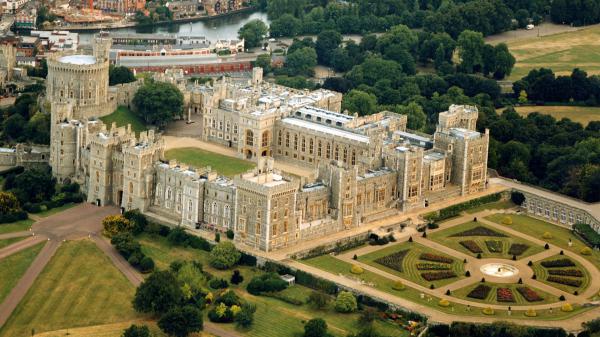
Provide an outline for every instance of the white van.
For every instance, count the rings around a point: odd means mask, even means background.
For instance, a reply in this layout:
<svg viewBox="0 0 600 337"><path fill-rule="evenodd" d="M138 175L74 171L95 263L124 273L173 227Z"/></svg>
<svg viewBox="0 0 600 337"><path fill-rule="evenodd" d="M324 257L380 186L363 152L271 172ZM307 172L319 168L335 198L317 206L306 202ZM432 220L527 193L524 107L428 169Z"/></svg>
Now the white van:
<svg viewBox="0 0 600 337"><path fill-rule="evenodd" d="M532 24L528 24L526 27L527 30L531 30L534 29L534 25Z"/></svg>

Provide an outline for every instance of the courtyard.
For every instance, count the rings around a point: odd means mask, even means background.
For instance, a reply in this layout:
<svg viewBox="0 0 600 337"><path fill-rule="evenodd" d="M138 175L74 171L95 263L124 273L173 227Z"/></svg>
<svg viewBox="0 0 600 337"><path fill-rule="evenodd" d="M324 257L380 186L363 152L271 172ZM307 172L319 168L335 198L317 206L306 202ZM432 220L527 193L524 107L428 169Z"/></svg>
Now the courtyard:
<svg viewBox="0 0 600 337"><path fill-rule="evenodd" d="M356 284L360 288L370 288L375 293L384 293L397 299L397 303L406 303L411 309L466 317L471 320L515 319L533 324L537 321L562 320L582 314L591 309L589 303L599 299L600 284L590 281L599 276L600 259L598 251L590 249L566 228L518 213L507 202L499 206L495 203L489 207L479 207L475 210L468 210L460 216L442 222L422 232L409 228L394 234L395 241L382 246L368 245L334 254L323 255L295 261L310 270L319 270Z"/></svg>

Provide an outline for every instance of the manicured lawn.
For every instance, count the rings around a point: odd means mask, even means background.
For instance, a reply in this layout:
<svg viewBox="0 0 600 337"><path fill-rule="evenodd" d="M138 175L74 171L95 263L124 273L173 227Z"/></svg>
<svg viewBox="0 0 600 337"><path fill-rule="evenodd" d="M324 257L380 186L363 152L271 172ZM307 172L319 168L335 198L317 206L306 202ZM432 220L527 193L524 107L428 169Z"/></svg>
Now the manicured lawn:
<svg viewBox="0 0 600 337"><path fill-rule="evenodd" d="M17 238L12 238L0 240L0 249L1 249L8 246L20 241L26 238L27 237L15 237Z"/></svg>
<svg viewBox="0 0 600 337"><path fill-rule="evenodd" d="M464 277L464 271L462 262L438 251L414 242L412 243L406 242L399 244L395 244L370 253L358 257L358 261L362 262L374 267L424 286L428 286L433 283L436 288L454 282ZM427 281L420 275L425 272L437 272L434 270L417 270L417 263L433 263L437 265L447 265L442 263L436 263L419 259L420 255L424 253L428 253L453 259L453 264L447 264L457 277L435 281ZM402 260L402 272L388 267L375 261L380 258L405 250L409 251Z"/></svg>
<svg viewBox="0 0 600 337"><path fill-rule="evenodd" d="M544 239L552 245L553 244L563 249L569 250L578 254L582 248L587 247L587 245L577 238L569 229L555 225L545 221L537 219L524 215L516 214L512 215L500 214L492 214L494 215L487 216L486 219L501 224L503 219L508 216L512 219L513 223L512 225L503 225L528 235L541 239L544 233L548 232L552 235L552 239ZM598 267L600 267L600 251L593 250L591 255L581 255L585 258L592 262ZM570 248L568 244L570 238L572 245Z"/></svg>
<svg viewBox="0 0 600 337"><path fill-rule="evenodd" d="M0 304L2 302L18 282L29 266L43 247L45 243L40 243L34 246L29 247L12 255L6 257L0 260Z"/></svg>
<svg viewBox="0 0 600 337"><path fill-rule="evenodd" d="M438 304L440 298L426 295L424 299L420 299L420 292L407 286L405 290L397 291L392 289L393 281L377 274L366 271L358 277L366 282L373 282L374 288L392 295L412 301L432 308L439 311L455 315L470 316L481 316L490 317L485 315L478 308L469 308L465 305L459 304L452 302L449 307L440 307ZM357 278L357 276L350 273L351 265L332 256L328 255L324 255L313 258L299 261L331 273L336 275L342 274L350 278ZM586 310L580 306L574 306L575 310L573 312L567 313L557 310L550 311L548 310L539 310L537 320L544 320L562 319L576 315ZM513 314L509 317L506 311L496 311L494 317L499 318L528 319L520 312L513 310Z"/></svg>
<svg viewBox="0 0 600 337"><path fill-rule="evenodd" d="M232 176L243 173L253 168L255 164L251 162L236 158L226 156L216 153L207 151L197 148L178 148L166 151L164 156L168 159L175 159L180 163L190 165L194 167L199 168L210 166L213 171L217 171L217 173L226 176Z"/></svg>
<svg viewBox="0 0 600 337"><path fill-rule="evenodd" d="M73 207L78 205L80 204L74 203L67 203L65 205L40 212L34 214L40 217L48 217L48 216L56 214Z"/></svg>
<svg viewBox="0 0 600 337"><path fill-rule="evenodd" d="M521 107L514 107L518 114L524 117L534 112L539 112L540 114L549 115L558 120L565 118L568 118L575 122L581 123L584 127L592 121L600 120L600 107L570 106L519 106ZM503 108L497 110L501 112L505 109Z"/></svg>
<svg viewBox="0 0 600 337"><path fill-rule="evenodd" d="M31 219L24 219L26 220L21 220L16 222L10 223L0 224L0 234L3 234L16 232L30 230L31 226L35 221Z"/></svg>
<svg viewBox="0 0 600 337"><path fill-rule="evenodd" d="M600 73L600 27L594 26L589 28L576 31L546 36L515 40L508 42L509 49L517 60L515 67L509 78L511 80L516 80L521 78L526 75L531 69L544 67L545 68L551 68L555 73L563 75L568 74L576 67L586 71L590 75Z"/></svg>
<svg viewBox="0 0 600 337"><path fill-rule="evenodd" d="M551 286L569 293L573 293L574 291L578 291L580 293L586 289L589 285L590 281L590 277L589 272L574 259L568 259L575 263L576 266L572 267L552 268L546 268L541 265L541 262L545 261L563 259L569 257L558 255L554 256L550 257L543 260L534 262L532 268L536 276L538 281L545 283ZM581 287L575 287L547 281L547 277L550 275L548 270L567 270L570 269L575 269L579 270L583 272L583 277L571 277L555 275L560 277L564 277L568 279L574 279L582 281Z"/></svg>
<svg viewBox="0 0 600 337"><path fill-rule="evenodd" d="M34 335L36 337L57 337L61 336L80 337L121 337L124 330L133 324L140 325L145 325L149 327L152 337L167 337L167 335L162 332L154 321L129 321L127 322L123 322L101 325L59 330L41 333ZM214 336L207 333L201 332L203 333L191 335L195 337L209 337Z"/></svg>
<svg viewBox="0 0 600 337"><path fill-rule="evenodd" d="M483 258L500 258L511 259L512 255L508 254L509 248L513 243L520 244L525 244L530 247L521 255L516 257L520 259L540 252L544 250L542 246L537 245L525 239L514 237L505 232L493 228L479 222L470 222L428 234L429 239L461 252L475 257L477 254L473 253L462 246L459 242L464 241L471 240L475 242L483 252L481 254ZM478 236L452 236L476 227L483 227L506 235L506 237ZM486 241L499 241L502 243L501 252L497 253L491 252L486 245Z"/></svg>
<svg viewBox="0 0 600 337"><path fill-rule="evenodd" d="M509 284L499 284L488 282L484 284L492 288L491 290L486 298L482 300L468 297L467 295L481 283L476 283L460 289L455 290L452 294L452 296L463 299L476 302L498 305L515 306L528 306L549 303L554 303L559 301L558 297L555 296L529 286L526 286L535 292L544 299L543 301L533 302L529 302L517 291L517 287L521 287L525 285ZM497 288L506 288L511 289L515 302L501 302L497 301Z"/></svg>
<svg viewBox="0 0 600 337"><path fill-rule="evenodd" d="M512 208L516 206L512 201L508 200L500 200L502 201L493 202L482 205L466 210L466 213L473 214L482 211L486 210L499 209L507 209Z"/></svg>
<svg viewBox="0 0 600 337"><path fill-rule="evenodd" d="M118 127L127 126L127 124L131 124L131 128L139 135L140 132L148 130L143 120L138 115L131 111L127 107L121 106L111 114L100 118L107 126L110 129L112 122L116 123Z"/></svg>
<svg viewBox="0 0 600 337"><path fill-rule="evenodd" d="M28 336L33 328L38 332L127 321L141 317L132 308L131 301L135 290L133 286L114 266L108 257L90 240L66 241L58 250L13 313L0 332L0 336Z"/></svg>

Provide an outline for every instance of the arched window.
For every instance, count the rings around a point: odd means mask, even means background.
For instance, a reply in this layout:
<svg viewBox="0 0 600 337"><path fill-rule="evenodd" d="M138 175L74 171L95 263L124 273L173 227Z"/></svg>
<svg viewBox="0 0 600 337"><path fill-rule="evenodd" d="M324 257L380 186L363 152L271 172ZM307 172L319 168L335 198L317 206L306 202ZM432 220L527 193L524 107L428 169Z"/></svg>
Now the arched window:
<svg viewBox="0 0 600 337"><path fill-rule="evenodd" d="M317 156L320 157L321 157L322 153L322 143L319 139L317 147Z"/></svg>
<svg viewBox="0 0 600 337"><path fill-rule="evenodd" d="M231 128L230 122L228 121L226 121L226 130L224 130L228 133L230 132Z"/></svg>
<svg viewBox="0 0 600 337"><path fill-rule="evenodd" d="M253 146L253 132L250 130L246 130L246 145L249 146Z"/></svg>
<svg viewBox="0 0 600 337"><path fill-rule="evenodd" d="M289 148L290 146L290 136L289 132L286 132L285 143L286 141L285 146Z"/></svg>
<svg viewBox="0 0 600 337"><path fill-rule="evenodd" d="M336 162L339 158L339 147L340 146L336 145L334 151L334 160L336 160Z"/></svg>
<svg viewBox="0 0 600 337"><path fill-rule="evenodd" d="M278 145L281 146L282 144L282 131L280 131L282 130L278 131Z"/></svg>
<svg viewBox="0 0 600 337"><path fill-rule="evenodd" d="M171 200L172 198L172 191L170 187L167 187L166 194L166 198L167 200Z"/></svg>
<svg viewBox="0 0 600 337"><path fill-rule="evenodd" d="M329 159L331 155L331 146L328 142L326 148L326 158Z"/></svg>
<svg viewBox="0 0 600 337"><path fill-rule="evenodd" d="M131 193L132 195L133 191L133 184L131 181L129 184L129 193Z"/></svg>
<svg viewBox="0 0 600 337"><path fill-rule="evenodd" d="M347 162L347 158L348 152L346 147L344 147L343 152L343 162L347 163L345 162Z"/></svg>
<svg viewBox="0 0 600 337"><path fill-rule="evenodd" d="M100 179L100 175L98 171L96 171L96 182L99 183Z"/></svg>
<svg viewBox="0 0 600 337"><path fill-rule="evenodd" d="M224 210L223 215L225 218L229 218L230 216L230 204L229 206L228 204L224 206Z"/></svg>
<svg viewBox="0 0 600 337"><path fill-rule="evenodd" d="M263 147L267 147L269 144L269 132L267 131L263 131L261 139L262 137L261 146Z"/></svg>
<svg viewBox="0 0 600 337"><path fill-rule="evenodd" d="M294 150L297 150L298 148L298 137L295 133L294 138Z"/></svg>
<svg viewBox="0 0 600 337"><path fill-rule="evenodd" d="M306 151L306 141L304 136L302 136L301 141L301 151L304 152Z"/></svg>
<svg viewBox="0 0 600 337"><path fill-rule="evenodd" d="M356 153L354 149L352 151L351 160L351 164L354 165L356 164Z"/></svg>
<svg viewBox="0 0 600 337"><path fill-rule="evenodd" d="M309 139L309 154L313 155L311 154L313 154L314 143L313 145L313 139L311 139L313 138Z"/></svg>
<svg viewBox="0 0 600 337"><path fill-rule="evenodd" d="M217 215L218 211L218 206L217 202L213 202L212 204L212 208L211 212L213 215Z"/></svg>

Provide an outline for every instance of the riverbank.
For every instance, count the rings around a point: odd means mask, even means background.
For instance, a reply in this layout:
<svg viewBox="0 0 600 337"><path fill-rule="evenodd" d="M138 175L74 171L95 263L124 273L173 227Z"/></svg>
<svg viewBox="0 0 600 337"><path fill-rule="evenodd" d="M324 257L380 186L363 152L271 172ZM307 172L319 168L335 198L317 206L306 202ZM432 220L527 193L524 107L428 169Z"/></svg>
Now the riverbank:
<svg viewBox="0 0 600 337"><path fill-rule="evenodd" d="M70 26L55 25L47 27L46 30L66 30L76 32L87 32L105 30L114 30L138 27L154 27L167 26L173 24L180 24L204 21L208 21L233 16L238 14L255 12L257 9L254 7L247 7L245 8L212 16L198 16L161 21L156 22L149 24L141 24L137 22L104 23L95 25L68 25Z"/></svg>

